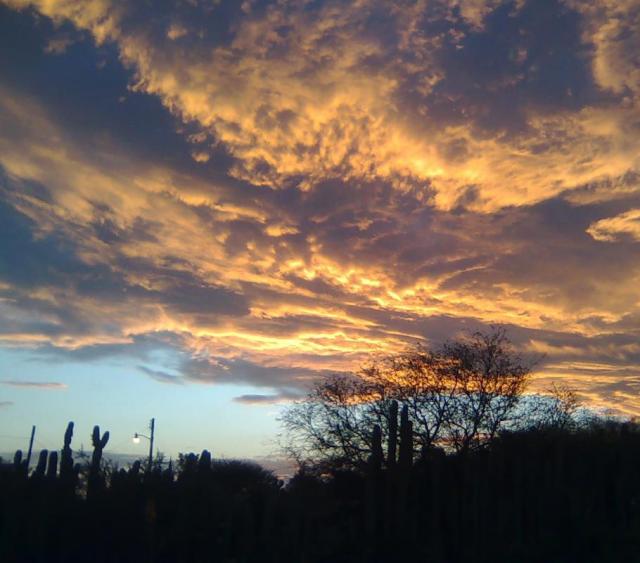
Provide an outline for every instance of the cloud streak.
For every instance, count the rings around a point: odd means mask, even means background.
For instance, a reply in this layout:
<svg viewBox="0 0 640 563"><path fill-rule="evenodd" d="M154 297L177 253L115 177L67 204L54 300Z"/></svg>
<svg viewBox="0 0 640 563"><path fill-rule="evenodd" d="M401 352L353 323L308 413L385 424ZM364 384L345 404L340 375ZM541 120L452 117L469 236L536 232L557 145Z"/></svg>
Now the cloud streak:
<svg viewBox="0 0 640 563"><path fill-rule="evenodd" d="M238 403L253 406L271 405L290 401L294 399L298 399L303 397L303 395L289 394L282 393L280 394L247 394L236 397L233 400Z"/></svg>
<svg viewBox="0 0 640 563"><path fill-rule="evenodd" d="M47 382L33 381L11 380L0 381L0 384L7 386L21 388L37 389L50 390L63 390L68 388L68 385L58 382Z"/></svg>
<svg viewBox="0 0 640 563"><path fill-rule="evenodd" d="M636 241L640 241L640 210L634 209L617 216L600 220L591 225L587 231L594 239L601 241L614 242L622 238L626 237Z"/></svg>

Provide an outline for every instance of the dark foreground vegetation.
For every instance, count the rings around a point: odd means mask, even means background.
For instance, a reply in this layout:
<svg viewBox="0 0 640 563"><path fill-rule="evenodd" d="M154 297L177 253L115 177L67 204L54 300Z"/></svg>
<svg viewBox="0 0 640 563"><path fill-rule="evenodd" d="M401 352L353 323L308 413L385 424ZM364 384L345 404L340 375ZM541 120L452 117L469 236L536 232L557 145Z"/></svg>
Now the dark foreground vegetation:
<svg viewBox="0 0 640 563"><path fill-rule="evenodd" d="M373 458L367 470L338 470L325 476L302 470L286 486L260 467L240 462L212 461L208 453L185 457L175 470L156 467L146 472L138 465L111 473L107 483L104 473L88 467L84 485L80 468L65 468L64 455L57 475L54 452L29 477L20 461L0 473L0 561L60 562L65 561L119 562L367 562L402 561L457 562L640 562L640 434L634 426L606 423L577 431L536 431L502 436L482 450L448 455L435 449L430 456L388 470Z"/></svg>
<svg viewBox="0 0 640 563"><path fill-rule="evenodd" d="M0 562L263 562L282 563L431 562L528 563L640 562L640 430L636 424L592 417L579 420L572 396L566 393L522 409L521 398L526 371L508 350L502 334L439 354L411 353L383 372L373 368L359 380L334 380L319 384L307 401L292 406L284 421L299 438L292 443L302 464L298 473L286 484L259 466L244 462L212 460L210 453L182 455L176 465L134 463L129 469L108 468L101 456L109 438L96 427L92 436L93 454L83 465L75 464L72 449L73 424L68 425L61 451L41 452L36 469L29 473L20 453L0 470Z"/></svg>

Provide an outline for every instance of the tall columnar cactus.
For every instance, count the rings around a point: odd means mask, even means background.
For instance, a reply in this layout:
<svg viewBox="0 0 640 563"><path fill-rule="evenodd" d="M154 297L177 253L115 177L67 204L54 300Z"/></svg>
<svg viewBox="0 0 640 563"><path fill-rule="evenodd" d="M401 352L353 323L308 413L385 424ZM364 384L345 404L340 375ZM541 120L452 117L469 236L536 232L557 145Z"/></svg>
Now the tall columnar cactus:
<svg viewBox="0 0 640 563"><path fill-rule="evenodd" d="M21 467L23 463L23 454L22 450L18 449L15 453L14 455L14 459L13 464L14 462L14 468L16 471L21 468Z"/></svg>
<svg viewBox="0 0 640 563"><path fill-rule="evenodd" d="M92 456L91 467L91 472L95 474L99 473L103 450L108 442L109 438L109 433L107 430L101 438L100 429L97 425L93 427L92 437L92 441L94 449Z"/></svg>
<svg viewBox="0 0 640 563"><path fill-rule="evenodd" d="M408 406L404 405L401 410L399 435L400 439L398 461L398 468L397 477L395 480L395 493L394 506L390 505L390 509L391 513L395 512L393 527L393 531L397 542L401 549L405 544L407 529L406 523L407 515L407 503L410 473L413 460L413 432L412 423L409 418Z"/></svg>
<svg viewBox="0 0 640 563"><path fill-rule="evenodd" d="M47 479L52 481L56 479L57 474L58 460L58 451L53 451L48 454L49 456L47 470Z"/></svg>
<svg viewBox="0 0 640 563"><path fill-rule="evenodd" d="M200 455L198 463L198 468L199 472L205 472L210 470L212 461L211 454L208 450L204 449Z"/></svg>
<svg viewBox="0 0 640 563"><path fill-rule="evenodd" d="M380 469L382 464L384 455L382 445L382 434L381 427L376 424L373 428L372 439L371 454L369 460L369 462L371 469L376 471Z"/></svg>
<svg viewBox="0 0 640 563"><path fill-rule="evenodd" d="M87 485L87 498L92 499L97 494L104 489L105 483L100 471L103 451L109 439L109 432L107 431L101 437L99 426L95 425L93 429L92 436L92 441L94 449L92 456Z"/></svg>
<svg viewBox="0 0 640 563"><path fill-rule="evenodd" d="M73 452L71 448L71 442L73 437L74 423L69 421L64 436L64 445L60 452L60 459L59 463L60 475L60 479L64 487L70 491L74 491L77 484L80 470L79 464L74 464Z"/></svg>
<svg viewBox="0 0 640 563"><path fill-rule="evenodd" d="M398 422L398 402L394 399L391 403L389 411L389 428L387 466L389 469L393 469L396 465Z"/></svg>
<svg viewBox="0 0 640 563"><path fill-rule="evenodd" d="M73 453L71 447L71 440L72 442L74 424L73 422L69 422L66 429L64 437L64 445L61 451L60 466L60 475L62 479L70 479L73 475L74 464L73 463Z"/></svg>
<svg viewBox="0 0 640 563"><path fill-rule="evenodd" d="M24 478L26 478L28 474L28 470L25 459L23 459L23 453L19 448L15 453L13 461L14 472Z"/></svg>
<svg viewBox="0 0 640 563"><path fill-rule="evenodd" d="M390 405L389 409L388 430L388 440L387 461L386 465L388 470L386 484L386 491L384 503L384 514L383 518L384 532L384 542L388 545L392 545L395 540L396 517L395 513L395 509L397 502L397 470L398 422L398 402L394 399Z"/></svg>
<svg viewBox="0 0 640 563"><path fill-rule="evenodd" d="M183 456L181 460L181 476L186 476L195 474L197 470L198 466L198 457L195 453L190 453Z"/></svg>
<svg viewBox="0 0 640 563"><path fill-rule="evenodd" d="M47 463L48 455L48 450L44 449L40 451L38 460L34 474L34 476L40 478L44 477Z"/></svg>
<svg viewBox="0 0 640 563"><path fill-rule="evenodd" d="M411 466L413 458L413 430L412 423L409 419L408 410L408 406L404 405L401 412L400 434L399 463L400 466L405 469Z"/></svg>
<svg viewBox="0 0 640 563"><path fill-rule="evenodd" d="M368 538L367 542L370 546L371 552L375 552L377 549L381 513L382 509L383 495L381 495L381 481L382 475L381 468L384 456L382 444L382 429L377 423L373 428L371 439L371 453L368 460L368 465L366 475L365 511L365 525Z"/></svg>

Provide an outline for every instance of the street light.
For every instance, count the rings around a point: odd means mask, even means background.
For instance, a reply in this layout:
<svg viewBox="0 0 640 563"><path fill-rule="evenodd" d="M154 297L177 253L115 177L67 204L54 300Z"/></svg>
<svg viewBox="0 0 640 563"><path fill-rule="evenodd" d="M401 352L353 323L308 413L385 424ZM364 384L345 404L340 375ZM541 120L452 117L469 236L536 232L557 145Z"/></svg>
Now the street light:
<svg viewBox="0 0 640 563"><path fill-rule="evenodd" d="M136 445L140 443L140 438L144 438L149 440L149 448L148 467L148 471L151 471L152 466L153 454L153 450L155 427L155 420L153 417L150 422L150 436L136 432L133 437L133 441Z"/></svg>

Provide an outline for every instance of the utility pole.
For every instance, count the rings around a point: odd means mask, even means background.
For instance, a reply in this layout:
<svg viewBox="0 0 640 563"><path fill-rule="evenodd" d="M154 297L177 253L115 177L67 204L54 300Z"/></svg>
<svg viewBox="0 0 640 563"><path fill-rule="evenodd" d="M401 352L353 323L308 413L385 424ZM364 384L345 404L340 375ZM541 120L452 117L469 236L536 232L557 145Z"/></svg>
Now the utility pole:
<svg viewBox="0 0 640 563"><path fill-rule="evenodd" d="M152 469L153 455L154 436L155 428L155 418L152 418L150 422L150 439L149 454L148 467L149 473Z"/></svg>
<svg viewBox="0 0 640 563"><path fill-rule="evenodd" d="M32 454L33 444L35 435L36 427L37 426L33 425L32 428L29 445L28 452L26 460L26 467L28 473L30 461Z"/></svg>
<svg viewBox="0 0 640 563"><path fill-rule="evenodd" d="M139 443L141 437L149 440L149 449L147 469L150 472L152 468L153 460L154 434L155 434L155 418L151 418L149 427L150 431L150 436L136 432L133 437L134 443Z"/></svg>

